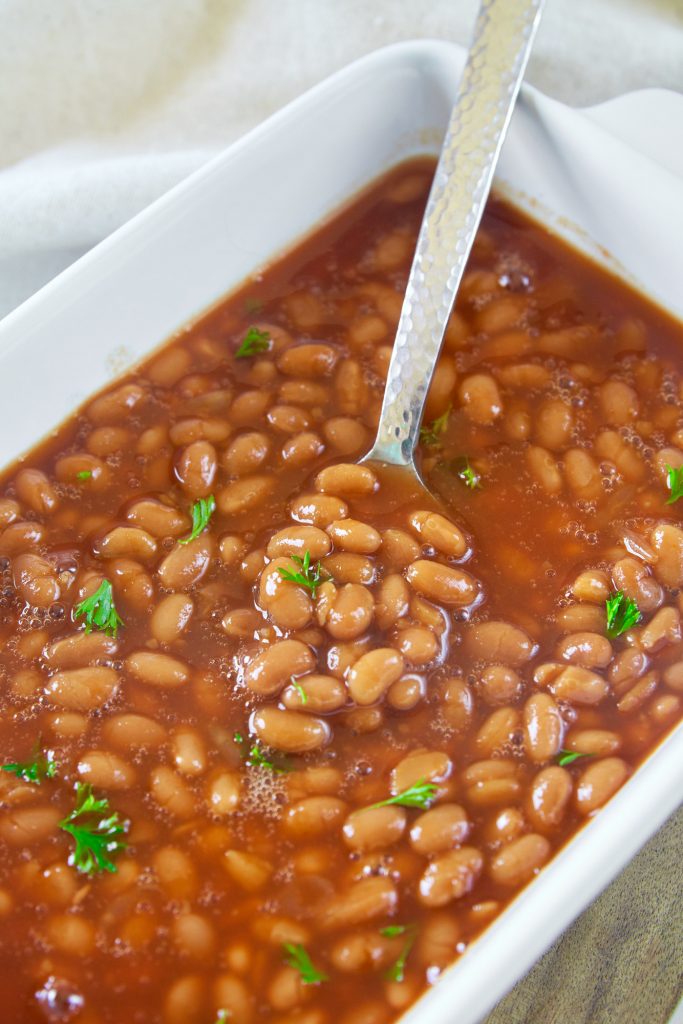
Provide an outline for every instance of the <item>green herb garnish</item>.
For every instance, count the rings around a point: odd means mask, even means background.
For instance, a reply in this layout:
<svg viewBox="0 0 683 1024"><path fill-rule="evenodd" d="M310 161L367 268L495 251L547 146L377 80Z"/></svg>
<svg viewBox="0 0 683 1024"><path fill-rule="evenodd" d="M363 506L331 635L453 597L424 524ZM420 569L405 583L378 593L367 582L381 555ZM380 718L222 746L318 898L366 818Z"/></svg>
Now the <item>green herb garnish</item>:
<svg viewBox="0 0 683 1024"><path fill-rule="evenodd" d="M383 801L373 804L369 809L377 808L392 805L396 805L406 807L416 807L422 809L428 809L437 794L438 787L432 783L427 783L423 778L405 790Z"/></svg>
<svg viewBox="0 0 683 1024"><path fill-rule="evenodd" d="M312 963L309 955L303 945L297 944L285 943L283 947L288 955L285 959L286 963L295 969L300 973L303 984L316 984L328 980L328 976L316 969Z"/></svg>
<svg viewBox="0 0 683 1024"><path fill-rule="evenodd" d="M415 925L391 925L379 930L382 936L391 938L403 935L406 935L406 940L402 948L400 955L387 971L385 976L389 980L399 982L403 982L404 978L406 962L417 936L417 929Z"/></svg>
<svg viewBox="0 0 683 1024"><path fill-rule="evenodd" d="M302 685L298 681L293 675L291 678L291 683L296 690L300 697L301 701L304 705L308 703L308 696Z"/></svg>
<svg viewBox="0 0 683 1024"><path fill-rule="evenodd" d="M432 421L431 425L420 427L419 439L422 444L428 447L435 447L439 445L441 435L446 431L450 414L453 406L450 403L448 407L442 415Z"/></svg>
<svg viewBox="0 0 683 1024"><path fill-rule="evenodd" d="M244 739L242 734L241 733L236 731L233 736L234 742L239 745L243 744L244 743Z"/></svg>
<svg viewBox="0 0 683 1024"><path fill-rule="evenodd" d="M609 639L614 639L630 629L640 621L642 616L635 602L625 596L621 590L606 598L606 632Z"/></svg>
<svg viewBox="0 0 683 1024"><path fill-rule="evenodd" d="M456 474L461 481L470 489L477 489L481 487L481 477L471 466L466 456L459 460L454 460L459 464L455 469Z"/></svg>
<svg viewBox="0 0 683 1024"><path fill-rule="evenodd" d="M84 470L76 473L77 479L85 481L91 478L93 474L91 470Z"/></svg>
<svg viewBox="0 0 683 1024"><path fill-rule="evenodd" d="M115 608L111 583L105 579L93 594L77 605L74 611L74 618L85 617L86 623L85 632L89 633L96 628L115 638L119 627L124 625Z"/></svg>
<svg viewBox="0 0 683 1024"><path fill-rule="evenodd" d="M217 1011L217 1015L216 1020L213 1024L224 1024L232 1018L232 1012L227 1009L222 1008Z"/></svg>
<svg viewBox="0 0 683 1024"><path fill-rule="evenodd" d="M269 346L270 337L269 333L252 326L248 330L235 354L235 358L248 358L268 350Z"/></svg>
<svg viewBox="0 0 683 1024"><path fill-rule="evenodd" d="M559 766L563 767L571 764L578 759L585 757L590 757L595 756L589 753L577 752L561 749L559 753L557 762Z"/></svg>
<svg viewBox="0 0 683 1024"><path fill-rule="evenodd" d="M312 567L310 551L306 550L302 558L296 555L289 556L293 562L300 566L301 572L292 572L279 566L277 572L285 580L308 588L315 599L317 589L332 577L324 573L320 560Z"/></svg>
<svg viewBox="0 0 683 1024"><path fill-rule="evenodd" d="M667 500L667 504L673 504L683 497L683 466L676 468L666 464L667 474L667 483L670 494Z"/></svg>
<svg viewBox="0 0 683 1024"><path fill-rule="evenodd" d="M285 764L278 765L268 758L257 741L252 746L249 751L246 761L247 765L254 767L262 768L278 774L285 774L292 770L289 765Z"/></svg>
<svg viewBox="0 0 683 1024"><path fill-rule="evenodd" d="M180 544L186 544L198 537L208 525L211 518L216 509L216 504L213 494L205 498L200 498L193 504L191 512L192 516L192 530L189 536L179 541Z"/></svg>
<svg viewBox="0 0 683 1024"><path fill-rule="evenodd" d="M34 760L29 762L22 762L10 763L0 766L3 771L10 773L25 782L35 785L40 785L45 779L52 779L56 777L58 766L50 750L42 754L39 740L34 750Z"/></svg>
<svg viewBox="0 0 683 1024"><path fill-rule="evenodd" d="M92 876L102 871L115 872L117 868L111 858L127 848L127 844L120 837L126 832L117 812L110 813L108 798L96 799L92 791L92 785L85 783L76 783L76 808L64 819L59 823L59 827L70 834L76 842L75 850L70 854L68 862L80 872Z"/></svg>

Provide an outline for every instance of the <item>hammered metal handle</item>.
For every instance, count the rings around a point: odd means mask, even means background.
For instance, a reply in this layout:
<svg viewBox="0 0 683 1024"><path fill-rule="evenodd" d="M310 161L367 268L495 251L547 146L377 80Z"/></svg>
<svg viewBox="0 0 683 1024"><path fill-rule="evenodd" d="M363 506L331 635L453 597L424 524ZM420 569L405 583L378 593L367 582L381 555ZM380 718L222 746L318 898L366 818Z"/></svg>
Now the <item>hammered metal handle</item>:
<svg viewBox="0 0 683 1024"><path fill-rule="evenodd" d="M544 0L483 0L478 14L472 42L445 137L416 248L391 357L377 437L366 459L412 467L424 404L455 298L486 202L498 157L526 66Z"/></svg>

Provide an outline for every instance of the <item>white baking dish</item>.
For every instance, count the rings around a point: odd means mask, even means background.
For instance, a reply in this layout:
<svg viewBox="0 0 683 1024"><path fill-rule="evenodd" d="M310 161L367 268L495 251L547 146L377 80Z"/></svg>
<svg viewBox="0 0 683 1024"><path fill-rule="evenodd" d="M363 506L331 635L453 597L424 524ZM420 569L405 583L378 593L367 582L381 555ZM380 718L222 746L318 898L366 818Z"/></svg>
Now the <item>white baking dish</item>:
<svg viewBox="0 0 683 1024"><path fill-rule="evenodd" d="M456 88L464 52L446 43L420 42L391 47L362 60L329 79L262 125L122 228L0 323L0 465L7 463L45 435L92 391L132 364L305 233L369 181L400 160L419 153L436 152ZM518 106L500 167L498 187L560 233L637 284L673 312L683 314L683 250L682 155L665 129L683 121L683 101L672 94L638 94L587 113L573 111L526 88ZM476 1024L677 807L683 788L683 727L659 746L643 767L404 1018L404 1024Z"/></svg>

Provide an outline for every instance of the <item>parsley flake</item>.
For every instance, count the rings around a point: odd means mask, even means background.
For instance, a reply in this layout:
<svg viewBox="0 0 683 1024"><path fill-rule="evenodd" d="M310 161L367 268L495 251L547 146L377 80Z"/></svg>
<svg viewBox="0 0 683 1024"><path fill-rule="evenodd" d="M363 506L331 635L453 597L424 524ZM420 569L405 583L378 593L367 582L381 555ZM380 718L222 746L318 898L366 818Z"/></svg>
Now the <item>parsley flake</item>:
<svg viewBox="0 0 683 1024"><path fill-rule="evenodd" d="M373 804L369 809L377 808L392 805L396 805L406 807L416 807L422 809L428 809L433 801L436 795L438 787L432 783L428 783L423 778L410 787L399 793L383 801Z"/></svg>
<svg viewBox="0 0 683 1024"><path fill-rule="evenodd" d="M42 754L39 740L34 750L34 761L10 763L0 766L1 770L12 774L24 782L35 785L39 785L47 779L56 778L58 766L54 759L53 753L49 750Z"/></svg>
<svg viewBox="0 0 683 1024"><path fill-rule="evenodd" d="M309 588L314 599L318 588L332 577L325 573L319 560L313 567L311 563L310 551L306 550L302 558L296 555L290 555L291 560L300 567L301 572L294 572L278 566L278 573L285 580Z"/></svg>
<svg viewBox="0 0 683 1024"><path fill-rule="evenodd" d="M642 616L635 602L625 596L622 591L618 591L606 598L606 632L609 639L614 639L630 629L640 621Z"/></svg>
<svg viewBox="0 0 683 1024"><path fill-rule="evenodd" d="M80 872L92 876L102 871L113 872L117 870L112 858L127 848L127 843L119 838L125 833L126 829L117 812L110 812L108 798L97 799L94 795L90 784L78 782L76 788L76 807L68 816L59 823L59 828L71 835L75 841L75 848L67 861Z"/></svg>
<svg viewBox="0 0 683 1024"><path fill-rule="evenodd" d="M585 757L589 757L594 756L591 754L572 751L561 749L558 756L557 764L563 767L571 764L578 759Z"/></svg>
<svg viewBox="0 0 683 1024"><path fill-rule="evenodd" d="M304 985L315 984L329 980L327 975L317 970L314 966L307 951L303 945L299 944L286 943L282 946L288 955L285 959L286 963L298 971Z"/></svg>
<svg viewBox="0 0 683 1024"><path fill-rule="evenodd" d="M406 962L417 937L417 929L415 925L393 925L380 929L380 934L385 937L392 938L405 935L406 938L400 953L396 960L387 971L385 975L387 979L401 983L404 979Z"/></svg>
<svg viewBox="0 0 683 1024"><path fill-rule="evenodd" d="M447 428L452 406L450 403L443 414L432 421L431 425L423 426L420 428L419 439L422 444L428 447L437 447L440 443L440 438Z"/></svg>
<svg viewBox="0 0 683 1024"><path fill-rule="evenodd" d="M186 544L198 537L208 525L211 518L216 509L216 504L213 494L205 498L200 498L193 504L191 512L192 516L192 530L189 536L179 541L180 544Z"/></svg>
<svg viewBox="0 0 683 1024"><path fill-rule="evenodd" d="M224 1024L228 1021L232 1019L232 1013L229 1009L222 1008L217 1011L217 1015L214 1024Z"/></svg>
<svg viewBox="0 0 683 1024"><path fill-rule="evenodd" d="M270 335L267 331L262 331L252 325L248 330L239 347L235 353L235 358L248 358L268 350L269 349Z"/></svg>
<svg viewBox="0 0 683 1024"><path fill-rule="evenodd" d="M667 500L667 504L673 504L683 497L683 466L676 468L666 464L667 474L667 483L670 494Z"/></svg>
<svg viewBox="0 0 683 1024"><path fill-rule="evenodd" d="M93 474L91 470L84 470L76 473L77 479L85 481L90 479Z"/></svg>
<svg viewBox="0 0 683 1024"><path fill-rule="evenodd" d="M257 740L251 747L246 760L246 764L250 766L265 769L277 774L284 774L292 770L289 765L285 764L278 765L265 754Z"/></svg>
<svg viewBox="0 0 683 1024"><path fill-rule="evenodd" d="M124 625L116 610L113 599L112 584L105 578L95 592L76 606L74 610L74 618L85 617L86 624L85 632L90 633L96 628L115 638L117 635L118 627Z"/></svg>

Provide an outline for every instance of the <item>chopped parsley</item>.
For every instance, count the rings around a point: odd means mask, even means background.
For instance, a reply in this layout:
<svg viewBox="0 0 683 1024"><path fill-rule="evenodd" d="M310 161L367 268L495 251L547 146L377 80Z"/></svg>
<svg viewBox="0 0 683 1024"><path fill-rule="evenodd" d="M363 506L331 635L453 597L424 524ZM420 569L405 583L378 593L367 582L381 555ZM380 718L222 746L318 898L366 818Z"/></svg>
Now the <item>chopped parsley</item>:
<svg viewBox="0 0 683 1024"><path fill-rule="evenodd" d="M606 598L606 632L609 639L614 639L630 629L640 621L642 616L635 602L625 596L622 591L618 591Z"/></svg>
<svg viewBox="0 0 683 1024"><path fill-rule="evenodd" d="M90 479L93 474L91 470L84 470L76 473L77 479L85 481Z"/></svg>
<svg viewBox="0 0 683 1024"><path fill-rule="evenodd" d="M94 629L98 629L115 638L119 627L123 625L114 605L111 581L104 579L95 592L77 605L74 611L74 618L85 617L86 626L85 630L88 634Z"/></svg>
<svg viewBox="0 0 683 1024"><path fill-rule="evenodd" d="M283 947L288 955L285 959L286 963L298 971L301 976L302 982L307 985L320 983L328 980L328 976L316 969L313 964L304 946L300 944L285 943Z"/></svg>
<svg viewBox="0 0 683 1024"><path fill-rule="evenodd" d="M216 504L213 494L205 498L200 498L193 504L191 512L192 516L192 530L189 536L179 541L180 544L186 544L198 537L208 525L211 518L216 509Z"/></svg>
<svg viewBox="0 0 683 1024"><path fill-rule="evenodd" d="M47 779L56 778L58 766L54 759L53 753L49 750L42 753L39 740L34 749L34 761L10 763L0 766L3 771L13 774L19 779L29 784L38 785Z"/></svg>
<svg viewBox="0 0 683 1024"><path fill-rule="evenodd" d="M120 838L125 833L126 829L117 812L110 812L108 798L96 799L91 785L78 782L76 788L76 808L58 824L60 828L70 834L75 841L75 850L70 854L68 862L80 872L92 876L102 871L113 872L117 870L112 858L127 848L127 843Z"/></svg>
<svg viewBox="0 0 683 1024"><path fill-rule="evenodd" d="M429 783L422 779L417 782L405 790L383 801L373 804L369 809L382 807L392 805L396 805L406 807L416 807L422 809L428 809L433 801L436 795L438 787L432 783Z"/></svg>
<svg viewBox="0 0 683 1024"><path fill-rule="evenodd" d="M422 444L428 447L437 447L440 443L440 438L447 428L452 406L450 403L448 407L442 415L433 420L431 424L420 428L419 439Z"/></svg>
<svg viewBox="0 0 683 1024"><path fill-rule="evenodd" d="M683 497L683 466L676 468L666 464L667 474L667 483L670 494L667 500L667 504L673 504Z"/></svg>
<svg viewBox="0 0 683 1024"><path fill-rule="evenodd" d="M578 759L585 757L591 757L593 754L577 752L561 749L558 756L557 764L563 767L571 764Z"/></svg>
<svg viewBox="0 0 683 1024"><path fill-rule="evenodd" d="M269 333L252 326L248 330L235 354L235 358L248 358L268 350L269 348L270 337Z"/></svg>
<svg viewBox="0 0 683 1024"><path fill-rule="evenodd" d="M260 768L268 770L278 774L284 774L291 771L291 767L285 763L280 765L269 759L257 740L252 745L247 754L242 754L245 758L245 762L248 766ZM234 741L238 746L242 747L246 742L241 732L234 732L233 737Z"/></svg>
<svg viewBox="0 0 683 1024"><path fill-rule="evenodd" d="M224 1024L232 1018L232 1012L227 1009L222 1008L217 1011L217 1015L214 1024Z"/></svg>
<svg viewBox="0 0 683 1024"><path fill-rule="evenodd" d="M417 930L415 925L391 925L384 928L380 929L380 934L385 937L392 938L404 935L406 936L400 955L387 971L385 976L389 980L395 981L401 983L404 979L406 962L417 936Z"/></svg>
<svg viewBox="0 0 683 1024"><path fill-rule="evenodd" d="M310 551L306 550L302 558L296 555L289 556L294 563L300 566L301 572L293 572L279 566L277 572L285 580L308 588L314 598L319 587L331 577L324 572L319 560L315 565L311 565L311 558Z"/></svg>

